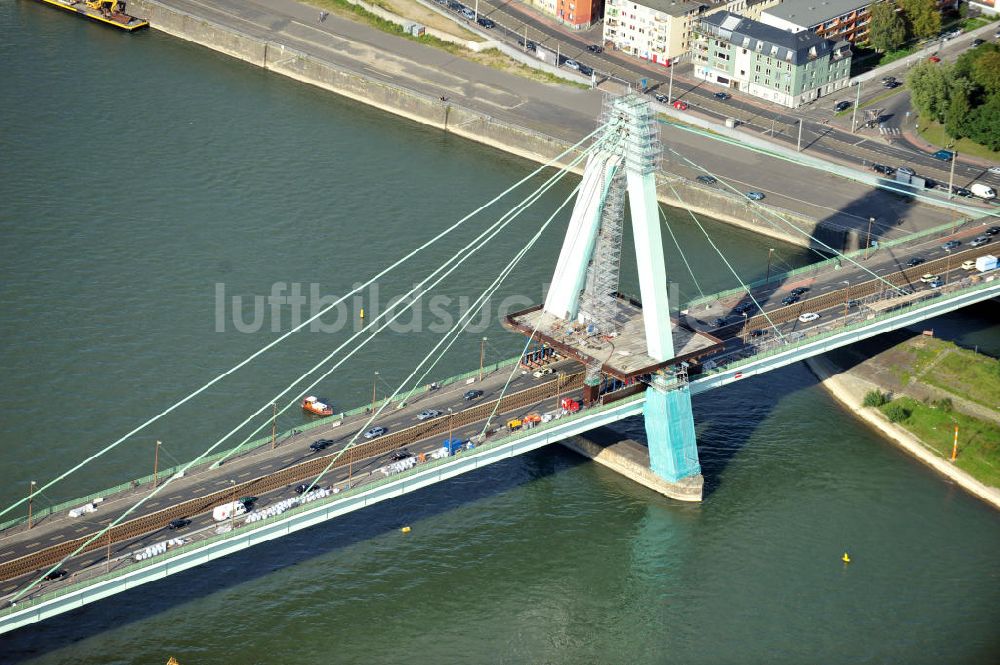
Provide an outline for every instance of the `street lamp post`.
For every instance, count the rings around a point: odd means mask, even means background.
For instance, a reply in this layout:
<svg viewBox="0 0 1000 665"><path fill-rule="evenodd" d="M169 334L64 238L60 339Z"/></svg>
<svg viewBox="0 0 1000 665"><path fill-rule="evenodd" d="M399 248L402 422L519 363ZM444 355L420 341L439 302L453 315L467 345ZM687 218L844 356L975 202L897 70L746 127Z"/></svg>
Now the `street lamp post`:
<svg viewBox="0 0 1000 665"><path fill-rule="evenodd" d="M483 370L485 350L485 344L488 338L484 336L481 341L480 365L479 368L479 381L482 381L483 377Z"/></svg>
<svg viewBox="0 0 1000 665"><path fill-rule="evenodd" d="M950 201L953 197L953 186L954 180L955 164L957 160L957 152L952 152L952 156L950 168L949 185L949 190L948 197ZM949 150L953 148L953 144L949 144L947 147Z"/></svg>
<svg viewBox="0 0 1000 665"><path fill-rule="evenodd" d="M236 491L235 486L236 482L233 478L229 480L232 490L232 496L230 514L230 534L234 530L236 495Z"/></svg>
<svg viewBox="0 0 1000 665"><path fill-rule="evenodd" d="M748 333L747 329L748 317L748 312L743 311L742 314L744 321L743 320L742 333L744 345L748 343Z"/></svg>
<svg viewBox="0 0 1000 665"><path fill-rule="evenodd" d="M775 250L773 248L769 248L768 253L767 266L765 282L765 286L769 285L769 279L771 264L772 255Z"/></svg>
<svg viewBox="0 0 1000 665"><path fill-rule="evenodd" d="M449 428L448 445L449 451L453 448L451 443L453 436L453 410L450 406L448 409L449 418Z"/></svg>
<svg viewBox="0 0 1000 665"><path fill-rule="evenodd" d="M379 370L374 370L373 380L372 401L371 412L373 413L375 412L376 396L376 391L377 379L379 375Z"/></svg>
<svg viewBox="0 0 1000 665"><path fill-rule="evenodd" d="M668 97L667 105L669 106L672 102L673 71L674 67L672 62L671 62L670 70L670 74L668 88L668 94L667 99Z"/></svg>
<svg viewBox="0 0 1000 665"><path fill-rule="evenodd" d="M36 481L30 481L29 493L28 502L28 529L30 530L33 525L33 497L36 484Z"/></svg>
<svg viewBox="0 0 1000 665"><path fill-rule="evenodd" d="M950 272L950 265L951 249L945 251L947 257L946 261L945 280L945 285L949 284Z"/></svg>
<svg viewBox="0 0 1000 665"><path fill-rule="evenodd" d="M871 234L872 226L876 218L870 215L868 224L867 237L865 251L865 258L867 261L869 249L871 244Z"/></svg>
<svg viewBox="0 0 1000 665"><path fill-rule="evenodd" d="M801 152L802 131L804 122L804 119L800 118L798 124L797 152Z"/></svg>
<svg viewBox="0 0 1000 665"><path fill-rule="evenodd" d="M847 323L847 319L849 312L849 300L851 285L847 279L841 282L847 284L847 287L845 295L844 308L844 326L846 327Z"/></svg>
<svg viewBox="0 0 1000 665"><path fill-rule="evenodd" d="M857 81L857 90L856 99L852 113L852 133L856 133L856 119L857 111L860 101L861 87L861 81Z"/></svg>
<svg viewBox="0 0 1000 665"><path fill-rule="evenodd" d="M155 445L154 458L153 483L153 488L157 487L158 483L158 455L161 444L161 441L157 440Z"/></svg>

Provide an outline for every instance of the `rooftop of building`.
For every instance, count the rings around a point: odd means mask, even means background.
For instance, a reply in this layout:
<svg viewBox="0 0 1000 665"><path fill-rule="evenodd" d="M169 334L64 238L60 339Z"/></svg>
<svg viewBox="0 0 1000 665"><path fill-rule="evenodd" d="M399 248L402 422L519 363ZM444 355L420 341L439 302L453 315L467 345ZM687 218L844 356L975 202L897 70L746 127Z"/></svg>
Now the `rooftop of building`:
<svg viewBox="0 0 1000 665"><path fill-rule="evenodd" d="M712 2L697 2L690 0L628 0L637 5L649 8L655 11L663 13L670 16L683 16L692 13L696 13L703 7L710 6Z"/></svg>
<svg viewBox="0 0 1000 665"><path fill-rule="evenodd" d="M715 34L735 45L756 51L782 61L786 61L796 65L827 54L831 51L831 42L812 32L805 31L793 33L727 12L720 12L702 18L701 23L705 26L712 28Z"/></svg>
<svg viewBox="0 0 1000 665"><path fill-rule="evenodd" d="M864 8L872 4L872 0L784 0L775 7L764 10L765 14L784 20L807 29L811 28L858 9Z"/></svg>

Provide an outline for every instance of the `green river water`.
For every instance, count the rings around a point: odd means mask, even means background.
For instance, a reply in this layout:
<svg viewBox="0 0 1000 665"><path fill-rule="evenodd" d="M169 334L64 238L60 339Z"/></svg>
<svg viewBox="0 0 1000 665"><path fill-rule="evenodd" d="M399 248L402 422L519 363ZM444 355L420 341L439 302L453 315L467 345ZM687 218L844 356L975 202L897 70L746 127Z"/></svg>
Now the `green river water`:
<svg viewBox="0 0 1000 665"><path fill-rule="evenodd" d="M707 495L702 505L684 505L665 499L557 447L538 451L0 637L0 663L163 663L172 654L184 665L262 663L994 663L1000 661L1000 515L904 455L837 406L801 365L702 396L694 404ZM265 304L255 327L253 300L301 288L306 314L318 295L341 294L536 169L536 165L399 119L154 32L123 36L32 2L5 0L0 6L0 258L2 262L0 334L0 502L5 506L25 495L30 481L47 481L289 329L295 308ZM190 459L342 341L349 334L330 317L326 331L305 331L38 498L41 503L68 500L151 472L154 440L161 439L167 465ZM379 395L393 388L439 337L439 323L488 284L577 183L569 176L435 292L450 299L368 346L315 390L347 409L370 399L375 370ZM555 261L567 215L563 213L504 285L482 324L467 332L431 374L436 379L475 368L484 335L488 362L514 355L524 340L500 329L497 308L538 301ZM373 311L455 253L506 208L492 209L388 276L340 316L349 328L360 305ZM734 286L733 279L685 213L672 220L700 283L693 283L669 240L666 259L683 298ZM769 246L781 268L805 264L808 253L709 221L705 226L745 279L762 277ZM1000 353L1000 318L992 302L936 321L936 331L991 354ZM635 291L634 265L626 252L622 290ZM304 421L294 408L278 420L284 430ZM641 438L642 421L628 421L619 430Z"/></svg>

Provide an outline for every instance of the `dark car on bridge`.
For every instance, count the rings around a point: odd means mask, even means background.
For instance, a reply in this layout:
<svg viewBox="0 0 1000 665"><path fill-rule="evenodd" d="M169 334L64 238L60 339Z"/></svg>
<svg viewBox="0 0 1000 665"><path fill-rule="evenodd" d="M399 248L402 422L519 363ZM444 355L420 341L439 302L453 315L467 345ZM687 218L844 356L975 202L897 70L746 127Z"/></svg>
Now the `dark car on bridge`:
<svg viewBox="0 0 1000 665"><path fill-rule="evenodd" d="M995 226L988 228L985 232L985 234L991 236L995 235L1000 234L1000 226Z"/></svg>
<svg viewBox="0 0 1000 665"><path fill-rule="evenodd" d="M714 177L709 175L698 175L696 180L705 184L715 184L718 180Z"/></svg>
<svg viewBox="0 0 1000 665"><path fill-rule="evenodd" d="M587 46L588 51L592 52L593 53L602 53L603 51L603 47L599 45L595 45L593 44Z"/></svg>
<svg viewBox="0 0 1000 665"><path fill-rule="evenodd" d="M876 163L872 165L872 169L887 176L893 176L895 173L895 169L892 167Z"/></svg>
<svg viewBox="0 0 1000 665"><path fill-rule="evenodd" d="M172 530L177 530L182 529L188 526L192 523L192 519L180 518L172 521L168 524L168 528Z"/></svg>
<svg viewBox="0 0 1000 665"><path fill-rule="evenodd" d="M58 580L64 578L70 574L65 570L59 569L45 575L43 579L47 581L53 581Z"/></svg>
<svg viewBox="0 0 1000 665"><path fill-rule="evenodd" d="M795 287L790 293L795 296L800 296L805 293L811 289L808 287Z"/></svg>
<svg viewBox="0 0 1000 665"><path fill-rule="evenodd" d="M480 397L484 394L482 390L474 389L475 390L470 390L465 393L463 397L466 401L476 399Z"/></svg>
<svg viewBox="0 0 1000 665"><path fill-rule="evenodd" d="M728 93L724 92L717 92L714 94L715 98L716 98L723 101L727 100L732 96Z"/></svg>
<svg viewBox="0 0 1000 665"><path fill-rule="evenodd" d="M496 24L491 19L484 17L480 17L477 21L478 24L484 28L489 29L494 28Z"/></svg>
<svg viewBox="0 0 1000 665"><path fill-rule="evenodd" d="M907 267L914 267L919 265L925 262L925 259L921 257L913 257L906 263Z"/></svg>
<svg viewBox="0 0 1000 665"><path fill-rule="evenodd" d="M334 444L336 442L331 439L320 439L310 444L310 448L315 451L321 451Z"/></svg>
<svg viewBox="0 0 1000 665"><path fill-rule="evenodd" d="M364 438L371 439L379 437L384 435L389 431L384 427L379 426L371 428L371 429L364 433Z"/></svg>
<svg viewBox="0 0 1000 665"><path fill-rule="evenodd" d="M800 297L797 295L791 295L784 297L781 301L783 305L790 305L795 303L799 301Z"/></svg>
<svg viewBox="0 0 1000 665"><path fill-rule="evenodd" d="M946 150L940 150L932 154L933 158L943 161L949 162L954 158L954 153L950 151Z"/></svg>
<svg viewBox="0 0 1000 665"><path fill-rule="evenodd" d="M942 249L949 251L955 249L961 245L961 241L955 240L951 240L942 245Z"/></svg>
<svg viewBox="0 0 1000 665"><path fill-rule="evenodd" d="M851 107L852 103L849 101L839 101L835 106L835 112L841 112Z"/></svg>

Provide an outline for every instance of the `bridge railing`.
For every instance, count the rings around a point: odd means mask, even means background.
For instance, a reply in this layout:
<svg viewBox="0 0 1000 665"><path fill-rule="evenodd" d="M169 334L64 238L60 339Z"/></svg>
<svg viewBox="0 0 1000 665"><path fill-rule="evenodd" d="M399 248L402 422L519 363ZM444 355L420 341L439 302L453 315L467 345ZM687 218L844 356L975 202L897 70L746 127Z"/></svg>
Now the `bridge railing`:
<svg viewBox="0 0 1000 665"><path fill-rule="evenodd" d="M911 241L934 236L945 237L953 234L969 225L980 224L983 218L966 218L956 222L949 222L902 237L878 242L878 248L870 251L877 251L894 247ZM779 284L794 277L822 272L833 266L843 263L844 257L832 257L805 266L781 273L772 274L769 279L760 279L747 283L747 287L754 289L772 283ZM736 296L742 296L747 292L742 286L729 289L692 299L680 306L681 310L690 309L701 305ZM865 254L865 247L842 254L846 258L855 259Z"/></svg>
<svg viewBox="0 0 1000 665"><path fill-rule="evenodd" d="M764 359L786 353L800 347L820 341L826 338L867 327L941 302L941 296L929 298L925 300L901 306L897 309L872 316L863 320L810 336L806 336L795 342L773 348L733 362L722 365L702 373L699 378L712 376L733 370ZM954 297L963 295L987 288L996 288L1000 285L999 276L995 279L952 291L948 293L948 297Z"/></svg>
<svg viewBox="0 0 1000 665"><path fill-rule="evenodd" d="M188 543L142 561L135 561L128 557L131 563L122 568L20 601L14 606L0 609L0 618L71 593L124 576L177 557L190 554L215 543L271 526L276 522L290 518L301 512L340 502L389 484L400 481L454 461L454 456L421 463L408 470L351 488L328 497L292 508L280 514L247 524L241 524L232 530ZM530 429L517 431L484 443L471 450L457 453L464 458L487 453L497 448L575 421L614 409L619 409L628 404L645 398L641 393L604 405L595 405L546 423L542 423ZM520 358L515 358L511 361L501 361L500 366L508 366Z"/></svg>
<svg viewBox="0 0 1000 665"><path fill-rule="evenodd" d="M33 511L33 522L50 515L84 505L98 498L105 498L119 493L151 484L155 478L152 473L107 489L45 507L36 507ZM369 411L371 406L365 405L331 416L317 419L296 426L277 435L276 440L280 441L293 435L336 422ZM193 471L238 453L245 453L271 443L272 437L265 436L239 446L206 456L198 466L188 471ZM486 365L482 369L484 375L512 366L520 360L518 356ZM447 378L437 383L442 387L455 384L478 375L480 370L476 369L459 375ZM161 480L169 478L185 468L186 463L162 469L155 476ZM0 523L0 531L28 522L27 515L22 515ZM384 399L375 403L376 410L388 400ZM397 396L392 402L401 402L404 396Z"/></svg>

